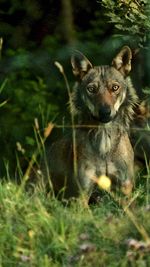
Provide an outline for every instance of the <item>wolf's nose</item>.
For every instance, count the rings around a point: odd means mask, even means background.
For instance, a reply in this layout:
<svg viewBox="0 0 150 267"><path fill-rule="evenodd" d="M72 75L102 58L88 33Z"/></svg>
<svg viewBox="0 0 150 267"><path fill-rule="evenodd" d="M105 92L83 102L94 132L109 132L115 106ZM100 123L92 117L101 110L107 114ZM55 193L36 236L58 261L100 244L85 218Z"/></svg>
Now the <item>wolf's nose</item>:
<svg viewBox="0 0 150 267"><path fill-rule="evenodd" d="M103 116L107 115L105 116L110 116L111 112L111 110L110 106L106 105L104 105L100 107L99 111L99 115L105 115Z"/></svg>

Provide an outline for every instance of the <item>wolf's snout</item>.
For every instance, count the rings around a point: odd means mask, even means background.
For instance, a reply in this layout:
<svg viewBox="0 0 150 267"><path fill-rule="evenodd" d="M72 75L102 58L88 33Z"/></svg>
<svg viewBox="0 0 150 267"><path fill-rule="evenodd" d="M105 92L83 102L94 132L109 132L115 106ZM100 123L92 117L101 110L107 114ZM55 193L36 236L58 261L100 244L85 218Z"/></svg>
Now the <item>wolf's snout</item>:
<svg viewBox="0 0 150 267"><path fill-rule="evenodd" d="M110 106L106 105L102 105L99 109L99 119L101 122L106 123L110 121L111 119L111 110Z"/></svg>

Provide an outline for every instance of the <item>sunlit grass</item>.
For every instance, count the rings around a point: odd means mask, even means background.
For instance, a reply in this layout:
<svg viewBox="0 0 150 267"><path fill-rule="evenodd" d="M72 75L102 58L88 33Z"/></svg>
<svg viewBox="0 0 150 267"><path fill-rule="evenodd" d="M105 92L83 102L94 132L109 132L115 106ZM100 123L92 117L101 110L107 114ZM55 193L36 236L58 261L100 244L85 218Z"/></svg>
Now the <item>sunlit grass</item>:
<svg viewBox="0 0 150 267"><path fill-rule="evenodd" d="M10 182L2 182L0 186L0 266L50 266L131 266L146 266L150 263L149 248L141 234L130 219L128 215L109 193L103 193L98 205L88 206L82 198L72 202L69 206L59 201L43 190L37 185L33 194L29 194L23 187L20 193L20 186ZM143 225L148 234L150 231L150 216L149 207L139 203L138 198L136 199L130 208L139 224ZM144 243L141 248L139 241Z"/></svg>

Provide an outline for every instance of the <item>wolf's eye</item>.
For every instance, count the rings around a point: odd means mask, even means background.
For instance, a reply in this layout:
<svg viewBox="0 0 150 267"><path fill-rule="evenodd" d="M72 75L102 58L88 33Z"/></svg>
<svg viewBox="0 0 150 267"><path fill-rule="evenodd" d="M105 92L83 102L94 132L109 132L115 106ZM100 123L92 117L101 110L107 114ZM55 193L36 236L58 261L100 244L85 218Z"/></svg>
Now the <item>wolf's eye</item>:
<svg viewBox="0 0 150 267"><path fill-rule="evenodd" d="M95 85L89 85L88 87L87 85L87 90L89 94L96 94L98 91L98 87Z"/></svg>
<svg viewBox="0 0 150 267"><path fill-rule="evenodd" d="M118 90L120 87L119 85L115 84L113 85L112 86L112 91L114 91L114 92Z"/></svg>

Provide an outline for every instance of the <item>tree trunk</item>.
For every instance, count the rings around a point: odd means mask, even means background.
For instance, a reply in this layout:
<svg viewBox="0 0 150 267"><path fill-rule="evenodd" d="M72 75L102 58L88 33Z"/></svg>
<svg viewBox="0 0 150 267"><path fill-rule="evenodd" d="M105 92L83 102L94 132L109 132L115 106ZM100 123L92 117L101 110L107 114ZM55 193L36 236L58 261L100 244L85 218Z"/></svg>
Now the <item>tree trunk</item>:
<svg viewBox="0 0 150 267"><path fill-rule="evenodd" d="M72 5L71 0L62 0L62 26L61 28L63 36L64 34L64 39L67 44L73 44L75 40L75 33L74 29L73 18Z"/></svg>

